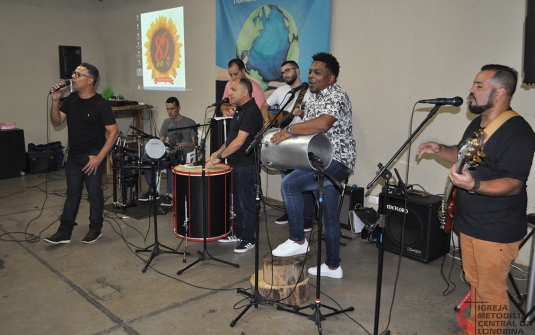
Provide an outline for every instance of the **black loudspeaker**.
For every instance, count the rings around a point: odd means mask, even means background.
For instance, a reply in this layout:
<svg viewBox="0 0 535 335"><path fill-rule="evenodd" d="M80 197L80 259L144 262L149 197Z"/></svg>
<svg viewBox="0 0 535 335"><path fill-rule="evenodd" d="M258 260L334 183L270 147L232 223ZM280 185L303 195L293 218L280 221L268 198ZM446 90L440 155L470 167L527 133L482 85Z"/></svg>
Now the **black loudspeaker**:
<svg viewBox="0 0 535 335"><path fill-rule="evenodd" d="M442 256L448 252L450 247L449 240L450 235L445 233L440 227L438 216L442 201L442 197L434 195L424 196L417 194L409 194L409 198L405 207L405 198L401 195L380 193L379 212L383 214L385 202L386 200L385 227L385 231L383 237L385 250L399 254L401 248L403 257L404 256L424 263L428 263ZM402 230L403 229L403 247L401 247ZM405 224L403 228L403 222L405 216Z"/></svg>
<svg viewBox="0 0 535 335"><path fill-rule="evenodd" d="M60 78L65 79L70 79L74 70L82 63L81 52L81 47L77 46L58 46L59 54L59 60Z"/></svg>
<svg viewBox="0 0 535 335"><path fill-rule="evenodd" d="M527 84L535 83L535 0L527 0L527 6L525 24L524 47L524 73L523 82Z"/></svg>
<svg viewBox="0 0 535 335"><path fill-rule="evenodd" d="M358 187L346 186L343 201L340 195L339 204L342 200L342 206L339 215L339 219L341 227L350 230L351 228L348 215L350 210L353 210L359 203L361 207L364 207L364 188Z"/></svg>
<svg viewBox="0 0 535 335"><path fill-rule="evenodd" d="M25 172L26 160L26 156L24 135L24 131L21 129L14 129L12 130L0 130L0 157L3 157L0 160L0 179L16 177L21 175L21 172Z"/></svg>

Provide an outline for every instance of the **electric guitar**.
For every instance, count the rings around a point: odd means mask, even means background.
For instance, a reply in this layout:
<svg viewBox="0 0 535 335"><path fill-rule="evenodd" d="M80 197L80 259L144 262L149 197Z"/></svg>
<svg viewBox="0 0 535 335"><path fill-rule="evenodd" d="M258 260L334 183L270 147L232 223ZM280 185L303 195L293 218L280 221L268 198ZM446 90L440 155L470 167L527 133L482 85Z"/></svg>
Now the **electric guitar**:
<svg viewBox="0 0 535 335"><path fill-rule="evenodd" d="M484 139L484 131L481 129L475 132L476 137L465 142L460 148L457 155L457 164L456 173L461 174L463 167L475 169L485 155L483 151ZM451 232L453 225L453 219L455 211L457 192L457 188L448 177L447 181L441 207L438 214L441 229L442 229L447 233Z"/></svg>

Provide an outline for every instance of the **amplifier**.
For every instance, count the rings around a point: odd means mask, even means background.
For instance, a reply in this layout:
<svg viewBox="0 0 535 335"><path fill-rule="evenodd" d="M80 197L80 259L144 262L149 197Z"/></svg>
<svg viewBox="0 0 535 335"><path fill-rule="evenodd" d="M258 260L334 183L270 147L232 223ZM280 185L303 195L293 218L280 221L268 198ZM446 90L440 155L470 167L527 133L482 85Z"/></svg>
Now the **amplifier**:
<svg viewBox="0 0 535 335"><path fill-rule="evenodd" d="M449 239L450 235L445 233L440 227L438 216L442 201L442 197L434 195L424 196L417 194L409 194L409 198L405 205L405 198L401 195L381 193L379 203L379 214L385 214L385 231L383 235L385 250L399 254L401 249L403 256L420 261L424 263L428 263L446 254L450 249ZM385 201L386 203L386 213L382 213L385 211ZM405 222L403 227L404 218Z"/></svg>

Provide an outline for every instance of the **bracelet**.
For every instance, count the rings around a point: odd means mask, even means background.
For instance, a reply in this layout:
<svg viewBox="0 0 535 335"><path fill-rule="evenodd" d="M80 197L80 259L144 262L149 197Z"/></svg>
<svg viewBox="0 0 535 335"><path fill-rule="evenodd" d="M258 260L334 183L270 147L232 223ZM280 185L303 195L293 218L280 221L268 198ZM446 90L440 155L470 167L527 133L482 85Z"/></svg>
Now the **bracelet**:
<svg viewBox="0 0 535 335"><path fill-rule="evenodd" d="M478 180L474 180L475 182L473 188L467 191L471 194L474 194L479 190L480 186L480 181Z"/></svg>

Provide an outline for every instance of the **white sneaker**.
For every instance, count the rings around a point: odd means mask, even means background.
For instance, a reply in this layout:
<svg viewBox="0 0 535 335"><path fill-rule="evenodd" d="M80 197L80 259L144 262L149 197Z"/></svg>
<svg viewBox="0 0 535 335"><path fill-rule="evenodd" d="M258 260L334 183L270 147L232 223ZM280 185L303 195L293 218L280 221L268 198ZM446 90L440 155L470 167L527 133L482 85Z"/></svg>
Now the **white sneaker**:
<svg viewBox="0 0 535 335"><path fill-rule="evenodd" d="M307 240L301 245L289 239L281 244L276 248L272 251L272 255L278 257L288 257L306 253L308 250L309 244Z"/></svg>
<svg viewBox="0 0 535 335"><path fill-rule="evenodd" d="M343 271L340 265L336 270L331 270L324 262L320 267L320 276L324 276L339 279L343 277ZM308 274L316 276L317 274L317 267L312 267L308 269Z"/></svg>

